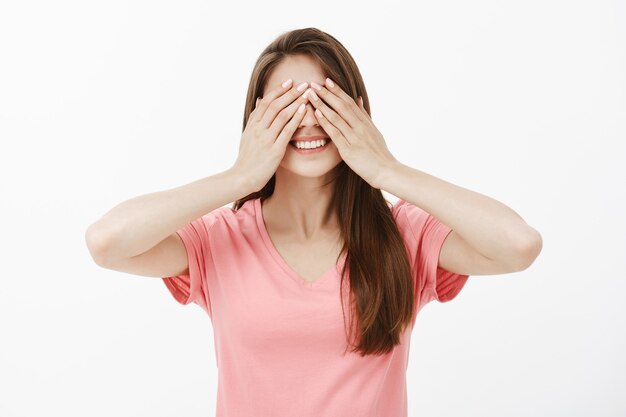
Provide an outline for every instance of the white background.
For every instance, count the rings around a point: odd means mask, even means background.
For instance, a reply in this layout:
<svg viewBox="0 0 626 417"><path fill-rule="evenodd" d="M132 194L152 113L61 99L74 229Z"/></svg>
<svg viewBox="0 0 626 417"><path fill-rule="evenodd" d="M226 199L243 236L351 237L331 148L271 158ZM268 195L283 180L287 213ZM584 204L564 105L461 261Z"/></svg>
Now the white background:
<svg viewBox="0 0 626 417"><path fill-rule="evenodd" d="M2 231L0 310L0 416L212 416L215 412L217 372L210 319L199 307L178 305L160 279L136 276L97 267L84 242L85 229L113 206L134 196L175 187L230 168L236 159L241 133L245 94L253 64L264 47L285 31L314 25L338 38L354 56L368 88L373 119L395 157L405 164L499 200L516 211L543 236L543 253L527 271L497 276L472 276L458 298L447 304L433 302L421 311L412 338L408 377L409 416L623 416L626 412L626 283L626 171L626 4L607 1L445 1L367 4L359 2L259 2L229 5L225 2L123 1L5 1L0 5L0 195Z"/></svg>

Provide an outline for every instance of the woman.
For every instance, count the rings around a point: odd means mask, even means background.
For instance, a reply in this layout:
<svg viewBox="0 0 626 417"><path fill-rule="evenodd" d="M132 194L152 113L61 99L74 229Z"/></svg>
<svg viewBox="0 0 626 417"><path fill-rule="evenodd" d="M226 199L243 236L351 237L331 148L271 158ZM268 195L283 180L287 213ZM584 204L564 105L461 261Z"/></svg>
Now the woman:
<svg viewBox="0 0 626 417"><path fill-rule="evenodd" d="M237 160L228 170L170 190L139 196L115 207L88 229L86 240L94 260L103 267L145 276L160 277L178 302L202 306L212 320L219 373L217 415L242 416L407 416L406 374L410 335L418 311L431 300L450 301L459 293L470 275L501 274L525 269L534 261L543 246L539 233L508 207L490 198L452 184L400 163L393 157L371 118L364 83L352 57L336 38L312 27L282 34L262 52L253 71L249 87ZM383 199L381 188L400 198L393 206ZM235 200L234 207L223 206Z"/></svg>

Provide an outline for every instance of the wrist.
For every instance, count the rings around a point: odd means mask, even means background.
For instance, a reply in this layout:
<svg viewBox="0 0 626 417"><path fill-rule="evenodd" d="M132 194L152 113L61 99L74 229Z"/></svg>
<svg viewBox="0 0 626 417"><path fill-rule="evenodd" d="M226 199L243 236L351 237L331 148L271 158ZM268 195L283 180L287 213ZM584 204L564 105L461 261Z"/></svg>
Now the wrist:
<svg viewBox="0 0 626 417"><path fill-rule="evenodd" d="M243 196L247 195L253 192L258 191L251 177L245 173L234 167L231 167L228 172L232 179L233 186L240 191L239 193Z"/></svg>
<svg viewBox="0 0 626 417"><path fill-rule="evenodd" d="M397 171L403 164L395 159L393 159L384 164L379 172L378 176L376 180L375 188L386 190L389 188L389 185L392 181L392 179L396 174Z"/></svg>

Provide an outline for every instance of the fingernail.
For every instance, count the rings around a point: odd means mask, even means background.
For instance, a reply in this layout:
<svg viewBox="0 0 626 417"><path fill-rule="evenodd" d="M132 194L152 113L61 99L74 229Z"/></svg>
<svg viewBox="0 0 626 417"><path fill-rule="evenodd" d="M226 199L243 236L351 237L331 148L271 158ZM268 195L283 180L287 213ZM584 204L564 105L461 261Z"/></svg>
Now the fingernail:
<svg viewBox="0 0 626 417"><path fill-rule="evenodd" d="M316 108L315 113L319 118L323 118L324 117L322 113L318 108L317 110Z"/></svg>
<svg viewBox="0 0 626 417"><path fill-rule="evenodd" d="M305 109L305 103L303 103L299 106L298 111L298 113L303 113Z"/></svg>
<svg viewBox="0 0 626 417"><path fill-rule="evenodd" d="M333 82L330 78L326 78L326 82L328 86L332 88L335 84Z"/></svg>
<svg viewBox="0 0 626 417"><path fill-rule="evenodd" d="M321 91L321 86L318 84L314 82L311 82L311 86L316 89L316 90Z"/></svg>
<svg viewBox="0 0 626 417"><path fill-rule="evenodd" d="M298 91L303 91L307 86L307 82L304 82L300 84L297 88Z"/></svg>
<svg viewBox="0 0 626 417"><path fill-rule="evenodd" d="M309 92L313 99L317 101L318 99L318 97L314 90L310 89L307 91Z"/></svg>
<svg viewBox="0 0 626 417"><path fill-rule="evenodd" d="M291 84L292 83L292 79L290 79L286 80L283 84L282 82L282 87L285 88Z"/></svg>

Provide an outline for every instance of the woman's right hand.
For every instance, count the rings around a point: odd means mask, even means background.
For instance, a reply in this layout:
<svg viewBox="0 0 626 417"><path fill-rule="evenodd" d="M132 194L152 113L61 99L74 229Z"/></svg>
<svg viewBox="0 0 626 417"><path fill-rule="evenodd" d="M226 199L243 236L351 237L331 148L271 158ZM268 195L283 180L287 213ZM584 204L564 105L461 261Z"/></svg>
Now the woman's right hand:
<svg viewBox="0 0 626 417"><path fill-rule="evenodd" d="M303 119L306 109L308 98L304 96L308 83L300 83L301 92L290 82L286 87L280 86L272 90L261 99L257 98L256 107L251 113L242 135L239 147L239 153L233 168L249 181L255 192L260 190L273 176L283 158L290 140Z"/></svg>

